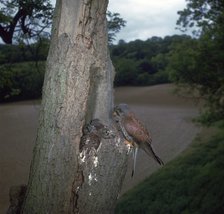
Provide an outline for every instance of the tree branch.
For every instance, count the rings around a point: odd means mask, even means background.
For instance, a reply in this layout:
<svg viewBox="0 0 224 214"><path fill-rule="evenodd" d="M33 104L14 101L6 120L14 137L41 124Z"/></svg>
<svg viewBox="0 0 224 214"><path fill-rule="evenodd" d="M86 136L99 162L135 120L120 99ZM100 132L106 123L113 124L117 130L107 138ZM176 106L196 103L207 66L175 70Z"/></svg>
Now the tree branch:
<svg viewBox="0 0 224 214"><path fill-rule="evenodd" d="M24 34L28 33L29 36L31 36L31 29L28 28L25 24L25 20L27 16L28 15L25 15L21 17L21 28Z"/></svg>
<svg viewBox="0 0 224 214"><path fill-rule="evenodd" d="M16 14L13 19L10 23L10 24L4 27L1 24L0 27L0 35L3 41L7 44L12 44L13 35L15 31L16 26L19 20L22 18L24 19L23 22L24 25L25 19L27 15L27 11L23 8L19 10ZM25 29L22 29L24 33L27 32L28 32L28 30L24 28ZM20 26L23 27L23 25ZM24 26L25 28L25 25Z"/></svg>
<svg viewBox="0 0 224 214"><path fill-rule="evenodd" d="M0 36L5 43L7 44L11 44L12 43L12 39L10 39L10 36L6 29L8 28L6 27L2 27L2 25L0 25Z"/></svg>

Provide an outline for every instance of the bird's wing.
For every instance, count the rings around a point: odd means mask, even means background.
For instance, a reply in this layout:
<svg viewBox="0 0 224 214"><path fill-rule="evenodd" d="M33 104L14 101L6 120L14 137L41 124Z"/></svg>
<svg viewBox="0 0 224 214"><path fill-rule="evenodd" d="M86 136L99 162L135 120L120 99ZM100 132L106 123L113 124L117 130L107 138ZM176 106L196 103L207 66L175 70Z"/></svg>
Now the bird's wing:
<svg viewBox="0 0 224 214"><path fill-rule="evenodd" d="M149 133L142 123L137 119L133 113L132 114L130 113L129 115L124 118L123 124L128 134L132 137L134 141L138 144L141 142L147 142L151 143L151 135L150 137Z"/></svg>

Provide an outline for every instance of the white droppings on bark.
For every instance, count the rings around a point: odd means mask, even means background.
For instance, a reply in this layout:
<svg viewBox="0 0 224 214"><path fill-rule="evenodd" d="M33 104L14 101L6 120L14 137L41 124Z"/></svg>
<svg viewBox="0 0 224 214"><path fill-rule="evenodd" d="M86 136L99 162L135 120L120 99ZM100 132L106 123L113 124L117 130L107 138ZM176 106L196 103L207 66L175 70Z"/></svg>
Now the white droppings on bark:
<svg viewBox="0 0 224 214"><path fill-rule="evenodd" d="M84 163L86 158L86 154L85 151L82 151L80 154L80 159L81 163Z"/></svg>
<svg viewBox="0 0 224 214"><path fill-rule="evenodd" d="M88 177L88 183L90 186L93 178L91 172Z"/></svg>
<svg viewBox="0 0 224 214"><path fill-rule="evenodd" d="M91 185L92 185L93 180L94 181L97 182L98 180L96 174L94 174L90 173L88 177L88 184Z"/></svg>
<svg viewBox="0 0 224 214"><path fill-rule="evenodd" d="M94 156L93 159L94 166L97 167L99 162L98 161L98 157L96 156Z"/></svg>
<svg viewBox="0 0 224 214"><path fill-rule="evenodd" d="M116 147L119 147L119 145L121 142L121 138L119 136L116 141L116 145L115 143Z"/></svg>
<svg viewBox="0 0 224 214"><path fill-rule="evenodd" d="M79 191L80 187L78 186L76 189L76 193Z"/></svg>

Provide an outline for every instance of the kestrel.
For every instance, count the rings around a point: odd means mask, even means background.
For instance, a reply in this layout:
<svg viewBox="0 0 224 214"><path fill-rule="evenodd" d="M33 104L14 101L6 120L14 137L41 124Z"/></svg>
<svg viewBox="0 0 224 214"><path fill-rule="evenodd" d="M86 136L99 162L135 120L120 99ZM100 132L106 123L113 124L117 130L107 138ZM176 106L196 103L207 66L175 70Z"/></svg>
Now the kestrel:
<svg viewBox="0 0 224 214"><path fill-rule="evenodd" d="M135 115L129 108L127 104L120 104L114 108L114 113L115 119L118 124L118 125L122 132L124 137L128 142L134 149L134 154L133 152L134 158L134 163L132 173L132 177L135 171L136 160L138 148L140 148L144 150L148 155L157 161L160 165L164 165L163 161L157 156L153 150L151 143L152 141L151 137L148 131L143 124L139 121Z"/></svg>

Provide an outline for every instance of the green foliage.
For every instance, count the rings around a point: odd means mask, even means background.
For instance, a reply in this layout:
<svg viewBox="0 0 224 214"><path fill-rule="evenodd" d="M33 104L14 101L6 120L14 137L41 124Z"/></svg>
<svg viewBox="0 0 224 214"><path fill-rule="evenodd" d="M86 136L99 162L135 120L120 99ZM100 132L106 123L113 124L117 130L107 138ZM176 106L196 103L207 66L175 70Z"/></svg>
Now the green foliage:
<svg viewBox="0 0 224 214"><path fill-rule="evenodd" d="M181 42L183 40L188 39L188 37L184 35L180 36L175 35L173 36L168 36L163 39L159 37L153 37L145 41L138 40L127 43L123 40L119 41L118 45L111 45L111 57L114 64L117 73L115 79L115 86L130 85L151 85L170 82L169 76L167 72L166 68L169 62L169 55L171 46L175 43Z"/></svg>
<svg viewBox="0 0 224 214"><path fill-rule="evenodd" d="M130 59L126 59L124 58L119 60L115 63L115 68L118 72L115 77L115 84L119 86L120 85L135 85L137 76L137 71L136 73L137 67L136 63L132 60Z"/></svg>
<svg viewBox="0 0 224 214"><path fill-rule="evenodd" d="M22 62L33 61L42 61L46 60L48 52L50 42L49 39L40 37L37 42L30 45L25 45L22 41L20 44L16 45L6 45L0 44L0 64L5 64Z"/></svg>
<svg viewBox="0 0 224 214"><path fill-rule="evenodd" d="M222 132L220 135L207 142L203 142L199 141L195 143L184 153L175 160L171 162L140 184L120 198L117 205L115 214L128 213L133 214L138 213L165 214L169 213L176 214L190 214L194 213L213 214L220 214L224 213L224 206L223 202L224 196L224 182L223 184L224 174L223 168L224 162L224 136Z"/></svg>
<svg viewBox="0 0 224 214"><path fill-rule="evenodd" d="M121 18L119 13L113 13L109 11L107 11L107 19L108 35L108 40L109 44L113 44L111 43L115 40L116 34L117 33L121 30L122 27L125 27L126 23L126 21L122 18Z"/></svg>
<svg viewBox="0 0 224 214"><path fill-rule="evenodd" d="M45 63L41 62L37 64L34 62L27 62L25 63L17 63L12 65L6 64L8 65L1 65L0 68L0 102L7 101L15 100L40 98L41 96L45 67Z"/></svg>
<svg viewBox="0 0 224 214"><path fill-rule="evenodd" d="M179 11L180 18L177 22L183 30L184 28L196 26L197 34L200 39L189 39L172 47L169 63L167 70L174 81L179 84L186 84L194 89L196 88L200 94L201 98L205 100L205 106L200 121L208 125L219 120L224 120L224 41L224 5L222 1L194 0L189 0L187 6L183 11Z"/></svg>
<svg viewBox="0 0 224 214"><path fill-rule="evenodd" d="M195 84L199 78L198 77L199 73L197 72L198 70L199 64L197 63L198 57L198 41L194 39L189 38L181 42L175 43L174 43L169 54L169 63L167 67L166 68L172 80L179 83L184 83Z"/></svg>
<svg viewBox="0 0 224 214"><path fill-rule="evenodd" d="M22 99L29 99L40 98L41 94L44 76L45 68L45 60L46 60L49 47L49 40L46 38L42 38L40 37L37 42L30 45L26 45L22 42L17 45L0 45L0 102L8 101L12 101Z"/></svg>
<svg viewBox="0 0 224 214"><path fill-rule="evenodd" d="M223 1L217 0L219 1L203 0L188 0L187 6L184 10L180 11L178 11L179 17L177 23L180 27L181 30L185 31L190 27L194 27L194 29L197 33L201 33L203 34L208 32L209 31L216 31L219 29L223 28L224 15L223 13L224 5Z"/></svg>

